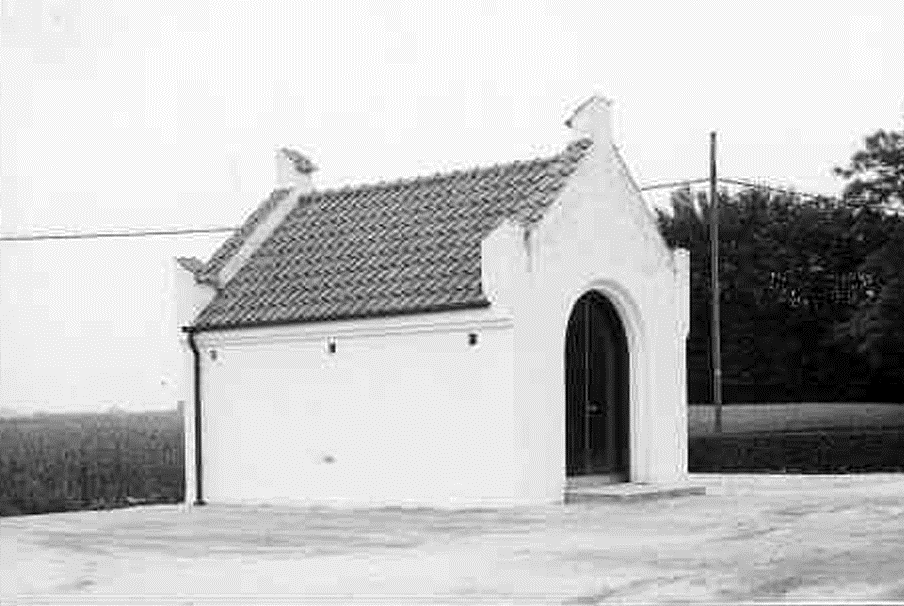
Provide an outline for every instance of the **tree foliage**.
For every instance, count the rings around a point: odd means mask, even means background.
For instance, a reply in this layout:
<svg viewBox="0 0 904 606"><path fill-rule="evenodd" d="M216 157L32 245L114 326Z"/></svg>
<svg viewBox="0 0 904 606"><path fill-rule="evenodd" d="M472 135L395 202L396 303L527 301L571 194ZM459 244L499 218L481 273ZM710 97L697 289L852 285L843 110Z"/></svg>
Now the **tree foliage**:
<svg viewBox="0 0 904 606"><path fill-rule="evenodd" d="M898 132L880 130L864 139L864 147L853 155L847 167L837 168L836 173L847 180L844 195L847 202L880 213L883 224L881 243L869 252L862 261L860 271L875 277L876 289L873 297L859 302L849 319L836 327L836 340L867 356L878 380L899 382L904 380L904 254L904 221L901 214L904 209L904 130ZM858 234L871 227L858 224L855 229Z"/></svg>
<svg viewBox="0 0 904 606"><path fill-rule="evenodd" d="M889 382L904 383L904 147L904 131L879 131L865 138L864 145L837 174L847 181L842 201L754 189L720 194L720 264L722 360L726 400L837 400L878 399ZM660 228L669 244L691 250L691 329L688 348L689 391L692 401L711 401L710 330L711 304L707 196L692 199L689 189L673 193L671 213L659 211ZM738 387L751 384L756 388L746 395Z"/></svg>
<svg viewBox="0 0 904 606"><path fill-rule="evenodd" d="M900 208L904 203L904 128L901 132L880 130L864 139L864 148L854 153L847 167L837 167L834 172L846 180L845 198L871 207Z"/></svg>
<svg viewBox="0 0 904 606"><path fill-rule="evenodd" d="M858 209L826 199L806 199L793 194L775 194L753 188L732 194L720 193L720 270L723 370L726 400L794 401L848 399L873 396L853 393L855 387L862 390L873 381L873 372L863 354L838 337L839 327L850 321L852 312L877 299L877 281L863 261L886 242L890 224L885 216L871 209ZM670 245L691 250L691 329L688 347L689 388L691 401L711 401L709 348L711 305L708 226L709 207L705 195L692 200L688 189L673 193L671 213L659 211L660 228ZM755 386L744 394L743 386Z"/></svg>

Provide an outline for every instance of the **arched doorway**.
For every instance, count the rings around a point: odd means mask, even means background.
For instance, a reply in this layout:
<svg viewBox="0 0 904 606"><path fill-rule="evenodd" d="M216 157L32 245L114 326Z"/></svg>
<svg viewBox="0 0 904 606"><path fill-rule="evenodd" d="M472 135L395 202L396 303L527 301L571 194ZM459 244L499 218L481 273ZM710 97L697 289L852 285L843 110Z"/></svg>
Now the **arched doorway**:
<svg viewBox="0 0 904 606"><path fill-rule="evenodd" d="M575 304L570 316L566 332L565 364L566 388L566 476L601 475L608 481L627 481L629 476L629 352L625 329L617 311L609 299L594 290L582 295Z"/></svg>

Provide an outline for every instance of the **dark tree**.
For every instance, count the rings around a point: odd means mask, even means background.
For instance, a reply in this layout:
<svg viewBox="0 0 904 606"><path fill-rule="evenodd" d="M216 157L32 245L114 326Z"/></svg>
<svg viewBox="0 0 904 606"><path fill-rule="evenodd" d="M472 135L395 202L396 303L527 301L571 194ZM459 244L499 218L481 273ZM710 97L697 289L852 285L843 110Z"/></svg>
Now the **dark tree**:
<svg viewBox="0 0 904 606"><path fill-rule="evenodd" d="M870 221L861 221L855 227L856 236L866 240L878 233L882 242L866 255L860 267L861 272L872 277L875 283L869 297L859 300L855 311L847 321L839 324L835 333L836 339L868 357L876 381L904 382L904 271L904 140L904 132L880 130L864 139L864 147L853 155L848 166L836 169L837 174L847 180L844 195L848 202L870 212L863 213Z"/></svg>
<svg viewBox="0 0 904 606"><path fill-rule="evenodd" d="M866 296L873 284L861 270L864 258L880 244L883 230L877 213L859 213L843 204L824 199L808 199L792 194L775 194L751 188L731 195L720 193L720 263L722 359L726 401L808 401L852 399L851 386L870 382L870 373L863 356L835 340L835 327L849 319L855 304ZM659 212L660 227L669 244L691 250L691 330L688 346L689 393L691 401L711 401L709 349L711 300L707 222L709 210L705 195L692 202L687 189L673 194L672 213ZM854 232L854 224L864 225L862 230Z"/></svg>

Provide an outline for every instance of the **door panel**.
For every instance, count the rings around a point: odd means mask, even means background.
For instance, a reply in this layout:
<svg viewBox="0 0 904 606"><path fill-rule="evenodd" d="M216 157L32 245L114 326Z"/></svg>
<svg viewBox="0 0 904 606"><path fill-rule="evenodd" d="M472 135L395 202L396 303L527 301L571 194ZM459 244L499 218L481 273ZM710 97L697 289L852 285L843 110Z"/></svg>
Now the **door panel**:
<svg viewBox="0 0 904 606"><path fill-rule="evenodd" d="M585 433L584 416L584 407L586 384L585 380L584 363L586 349L585 316L579 302L575 307L570 319L566 338L566 475L580 475L585 467L584 437Z"/></svg>
<svg viewBox="0 0 904 606"><path fill-rule="evenodd" d="M628 447L628 349L623 327L612 304L599 293L589 293L579 299L571 315L566 333L566 468L568 475L598 474L618 476L627 481Z"/></svg>

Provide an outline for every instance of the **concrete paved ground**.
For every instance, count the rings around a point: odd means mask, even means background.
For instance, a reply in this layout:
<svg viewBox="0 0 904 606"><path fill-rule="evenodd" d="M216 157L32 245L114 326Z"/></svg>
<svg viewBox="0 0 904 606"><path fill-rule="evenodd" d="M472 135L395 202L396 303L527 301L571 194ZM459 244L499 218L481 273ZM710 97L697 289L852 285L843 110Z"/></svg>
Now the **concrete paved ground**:
<svg viewBox="0 0 904 606"><path fill-rule="evenodd" d="M588 604L610 601L724 601L832 599L904 600L904 475L801 476L693 474L692 481L706 485L708 494L661 501L593 504L494 511L376 510L340 510L209 506L187 512L177 505L0 519L0 598L4 604L60 603L125 604L289 603L308 602L353 603L549 603Z"/></svg>

